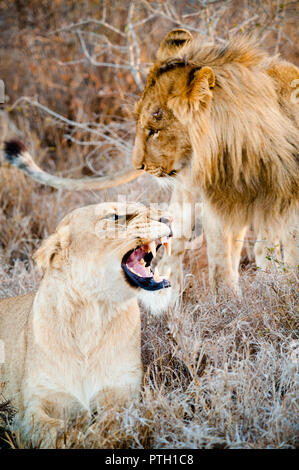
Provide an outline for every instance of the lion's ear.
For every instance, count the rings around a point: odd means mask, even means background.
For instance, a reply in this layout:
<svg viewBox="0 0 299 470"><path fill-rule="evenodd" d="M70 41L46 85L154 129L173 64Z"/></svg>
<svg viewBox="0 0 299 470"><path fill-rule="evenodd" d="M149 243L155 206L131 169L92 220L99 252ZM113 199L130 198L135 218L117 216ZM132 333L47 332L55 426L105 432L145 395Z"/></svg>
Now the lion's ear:
<svg viewBox="0 0 299 470"><path fill-rule="evenodd" d="M171 57L175 56L179 49L189 43L193 40L193 38L190 32L184 29L174 29L167 34L162 41L158 50L157 55L157 60L161 61L165 60Z"/></svg>
<svg viewBox="0 0 299 470"><path fill-rule="evenodd" d="M213 70L210 67L206 66L200 69L195 71L192 78L191 83L190 83L187 96L190 104L200 103L206 105L207 105L210 100L212 96L211 90L215 85L215 75Z"/></svg>
<svg viewBox="0 0 299 470"><path fill-rule="evenodd" d="M174 96L170 96L168 102L168 106L179 120L187 120L193 116L193 113L201 110L207 108L210 101L213 95L211 90L215 85L215 75L212 69L207 66L199 68L193 68L186 77L186 81L180 90Z"/></svg>
<svg viewBox="0 0 299 470"><path fill-rule="evenodd" d="M39 268L45 271L49 267L60 268L64 262L67 258L68 247L70 243L70 229L68 225L61 228L45 240L43 242L41 246L34 255L34 258Z"/></svg>

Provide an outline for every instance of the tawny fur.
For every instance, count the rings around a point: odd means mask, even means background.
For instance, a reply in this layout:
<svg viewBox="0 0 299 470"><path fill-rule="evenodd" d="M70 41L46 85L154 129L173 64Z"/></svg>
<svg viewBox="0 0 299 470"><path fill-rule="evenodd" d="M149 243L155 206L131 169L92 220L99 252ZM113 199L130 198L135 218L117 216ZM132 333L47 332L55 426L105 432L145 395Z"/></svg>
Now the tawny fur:
<svg viewBox="0 0 299 470"><path fill-rule="evenodd" d="M81 411L92 413L104 406L129 403L139 392L142 376L140 336L140 313L136 297L143 299L143 290L129 286L121 268L121 261L126 252L136 247L137 241L142 244L162 236L169 236L170 227L159 221L163 213L158 210L150 212L140 204L104 203L77 209L64 218L53 235L48 238L36 252L35 259L43 271L43 278L36 293L6 299L0 302L0 338L5 344L5 361L0 367L0 382L5 384L3 395L18 411L15 426L21 430L24 441L47 447L55 445L56 438L65 426L64 418L71 418ZM107 214L134 214L125 228ZM151 292L153 298L159 296L159 292ZM144 298L149 301L149 295Z"/></svg>
<svg viewBox="0 0 299 470"><path fill-rule="evenodd" d="M213 288L217 288L222 282L237 289L239 257L246 228L251 223L259 236L256 248L256 262L262 269L267 267L267 248L278 247L280 241L284 242L284 261L293 267L298 264L298 244L295 239L298 226L299 177L298 143L298 130L299 118L298 105L291 98L293 81L299 78L299 69L277 57L270 57L249 38L234 38L226 46L206 45L192 39L182 30L174 30L162 42L157 55L158 59L150 71L143 95L136 107L137 125L133 162L136 169L142 169L166 181L179 191L193 194L195 198L201 197L203 201L203 217L208 246L210 280ZM183 41L177 41L180 34Z"/></svg>

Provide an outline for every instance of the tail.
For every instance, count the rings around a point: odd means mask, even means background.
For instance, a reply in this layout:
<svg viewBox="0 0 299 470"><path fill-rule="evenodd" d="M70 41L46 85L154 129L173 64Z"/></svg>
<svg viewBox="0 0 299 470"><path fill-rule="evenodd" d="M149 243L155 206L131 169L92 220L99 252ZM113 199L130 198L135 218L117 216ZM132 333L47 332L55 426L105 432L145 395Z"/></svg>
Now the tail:
<svg viewBox="0 0 299 470"><path fill-rule="evenodd" d="M49 174L41 169L33 160L23 143L16 140L11 140L4 143L4 154L7 160L12 164L23 171L36 181L42 184L50 186L59 189L61 188L73 191L94 190L99 190L106 189L121 185L131 181L141 175L143 171L133 169L132 167L128 166L112 175L100 177L90 177L74 179L72 178L65 178Z"/></svg>

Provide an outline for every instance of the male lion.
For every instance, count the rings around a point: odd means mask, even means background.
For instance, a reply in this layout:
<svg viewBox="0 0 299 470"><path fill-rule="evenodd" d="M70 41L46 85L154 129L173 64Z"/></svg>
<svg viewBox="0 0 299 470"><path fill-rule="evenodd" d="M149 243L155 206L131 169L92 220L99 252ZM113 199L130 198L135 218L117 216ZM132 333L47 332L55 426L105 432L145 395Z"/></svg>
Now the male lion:
<svg viewBox="0 0 299 470"><path fill-rule="evenodd" d="M246 228L252 224L258 236L255 251L257 265L263 269L267 268L268 248L274 248L278 256L280 240L283 244L284 262L292 266L297 265L299 256L296 235L298 219L298 131L299 119L298 106L291 97L294 80L299 79L299 70L294 65L269 55L258 47L253 40L243 37L233 39L225 45L202 44L186 30L176 29L167 34L159 48L156 62L150 70L144 92L136 107L137 129L132 161L135 169L148 172L174 188L172 213L176 218L176 225L181 226L180 217L185 216L184 211L178 211L175 202L203 200L203 222L207 243L211 287L215 289L223 283L237 290L239 261ZM35 165L28 152L15 151L14 144L6 149L7 158L40 182L76 189L76 181L60 178L47 174ZM118 177L109 181L107 177L103 182L97 179L97 188L117 185ZM130 168L127 172L128 180L136 176ZM126 179L123 172L118 182L123 183ZM178 242L175 252L181 250ZM83 184L88 187L88 179Z"/></svg>
<svg viewBox="0 0 299 470"><path fill-rule="evenodd" d="M207 242L210 282L215 290L222 283L236 289L238 285L238 268L243 239L248 225L252 224L258 236L255 250L257 266L267 268L267 247L276 247L282 239L284 246L284 261L291 266L298 264L298 249L295 238L295 231L298 218L299 190L298 129L299 119L298 106L291 101L292 81L299 76L299 71L295 66L268 56L258 48L252 40L241 38L233 40L225 46L202 45L185 30L176 30L169 33L162 42L157 55L158 60L150 71L142 98L136 107L137 127L133 159L134 166L156 176L168 179L175 183L179 191L198 192L203 200L203 224Z"/></svg>
<svg viewBox="0 0 299 470"><path fill-rule="evenodd" d="M47 435L46 446L54 445L56 437L64 427L63 416L72 417L81 409L91 413L103 405L128 402L138 393L141 383L142 371L140 337L140 313L136 297L150 301L143 293L148 292L151 296L160 295L152 293L170 286L168 280L152 270L151 263L158 247L164 244L168 250L171 233L170 219L159 210L147 209L142 204L104 203L80 208L72 212L61 221L55 233L45 240L34 256L36 261L43 271L43 277L37 292L0 301L0 338L5 344L5 361L0 367L0 383L4 383L4 398L9 399L18 411L17 425L22 431L25 442L32 439L36 444Z"/></svg>

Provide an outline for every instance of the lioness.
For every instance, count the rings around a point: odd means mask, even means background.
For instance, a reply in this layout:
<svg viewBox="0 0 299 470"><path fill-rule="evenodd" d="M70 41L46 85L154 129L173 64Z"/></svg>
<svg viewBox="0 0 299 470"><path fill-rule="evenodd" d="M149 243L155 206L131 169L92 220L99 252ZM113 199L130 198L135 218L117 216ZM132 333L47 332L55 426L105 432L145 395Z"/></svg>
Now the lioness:
<svg viewBox="0 0 299 470"><path fill-rule="evenodd" d="M176 29L167 34L159 48L156 62L149 73L143 95L136 107L137 129L132 161L136 170L145 171L174 187L172 210L176 226L182 226L180 218L184 217L187 224L186 214L177 209L177 203L203 200L203 222L207 243L211 287L215 289L223 283L237 290L239 261L246 228L252 223L258 236L255 251L257 266L267 269L268 248L272 248L279 256L279 244L283 242L284 262L295 267L299 260L298 245L297 241L299 189L298 140L299 111L294 88L299 78L299 68L275 56L271 57L260 49L254 41L246 37L234 38L225 45L203 44L184 29ZM59 178L42 171L17 143L11 142L6 146L6 156L14 164L42 183L70 189L88 189L89 180L75 180ZM93 189L120 184L135 177L133 170L129 168L125 176L125 171L115 177L91 180L90 184ZM180 252L179 241L173 251Z"/></svg>
<svg viewBox="0 0 299 470"><path fill-rule="evenodd" d="M101 406L117 403L123 404L131 400L140 390L142 371L140 337L140 313L136 297L143 299L146 291L155 297L153 292L170 287L169 281L152 270L151 263L159 247L164 244L169 251L171 231L170 219L159 210L147 209L142 204L127 203L104 203L76 209L61 221L55 233L45 240L35 254L35 260L43 272L43 277L37 292L0 301L0 338L5 344L5 361L0 367L0 383L5 382L4 399L9 399L18 411L17 425L23 430L24 440L36 437L37 443L43 435L42 431L46 430L47 445L53 445L57 434L64 428L64 416L71 417L82 409L91 413Z"/></svg>

